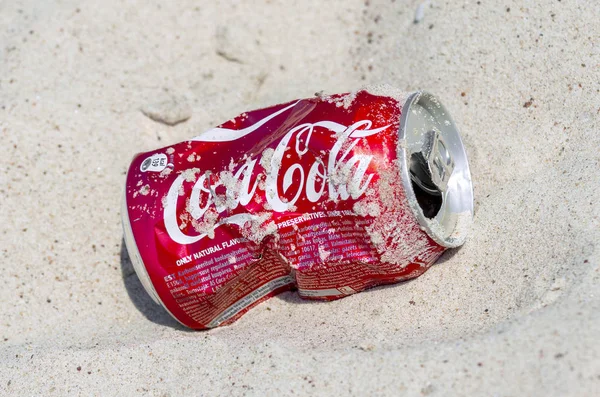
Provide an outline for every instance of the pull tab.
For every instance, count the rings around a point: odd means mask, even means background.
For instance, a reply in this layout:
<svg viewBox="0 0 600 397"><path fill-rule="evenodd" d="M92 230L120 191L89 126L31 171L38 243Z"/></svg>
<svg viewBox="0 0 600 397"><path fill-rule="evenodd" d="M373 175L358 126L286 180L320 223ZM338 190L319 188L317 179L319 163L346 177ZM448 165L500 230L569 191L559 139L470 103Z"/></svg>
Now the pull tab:
<svg viewBox="0 0 600 397"><path fill-rule="evenodd" d="M454 169L455 164L447 147L439 131L433 130L427 133L426 141L422 148L423 157L427 159L427 163L433 184L442 192L446 191L448 183Z"/></svg>

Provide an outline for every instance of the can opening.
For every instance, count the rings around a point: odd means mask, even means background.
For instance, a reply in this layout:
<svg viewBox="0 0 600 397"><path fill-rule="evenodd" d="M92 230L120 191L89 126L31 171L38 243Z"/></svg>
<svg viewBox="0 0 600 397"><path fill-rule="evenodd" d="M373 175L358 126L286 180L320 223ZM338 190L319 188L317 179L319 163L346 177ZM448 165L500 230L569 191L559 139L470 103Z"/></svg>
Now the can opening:
<svg viewBox="0 0 600 397"><path fill-rule="evenodd" d="M413 189L418 203L422 210L425 217L430 219L436 216L442 205L442 193L433 182L431 173L428 168L427 163L422 153L418 152L411 155L410 162L410 176Z"/></svg>
<svg viewBox="0 0 600 397"><path fill-rule="evenodd" d="M472 221L473 207L473 195L471 177L466 154L457 128L444 106L432 95L426 92L418 92L409 96L403 107L399 133L401 142L398 152L402 174L402 182L410 208L424 231L439 244L445 247L456 247L463 244Z"/></svg>

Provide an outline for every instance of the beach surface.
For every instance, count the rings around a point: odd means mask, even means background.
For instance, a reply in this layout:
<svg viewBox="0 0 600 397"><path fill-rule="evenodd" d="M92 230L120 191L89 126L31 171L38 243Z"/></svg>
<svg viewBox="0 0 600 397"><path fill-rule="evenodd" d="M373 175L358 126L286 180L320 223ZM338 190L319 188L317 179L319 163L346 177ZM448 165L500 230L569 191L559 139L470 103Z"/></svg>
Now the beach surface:
<svg viewBox="0 0 600 397"><path fill-rule="evenodd" d="M600 1L513 1L318 1L201 2L32 0L0 2L0 130L2 165L0 173L0 395L31 396L99 395L200 396L274 395L373 396L398 395L593 396L600 388L600 102ZM136 276L124 246L120 211L126 171L133 154L188 139L247 110L324 93L348 92L373 83L389 83L405 91L424 89L439 96L459 126L469 158L475 193L475 217L471 235L464 247L446 252L437 264L422 276L407 283L377 288L330 303L304 301L288 291L254 308L233 325L202 332L185 330L149 298Z"/></svg>

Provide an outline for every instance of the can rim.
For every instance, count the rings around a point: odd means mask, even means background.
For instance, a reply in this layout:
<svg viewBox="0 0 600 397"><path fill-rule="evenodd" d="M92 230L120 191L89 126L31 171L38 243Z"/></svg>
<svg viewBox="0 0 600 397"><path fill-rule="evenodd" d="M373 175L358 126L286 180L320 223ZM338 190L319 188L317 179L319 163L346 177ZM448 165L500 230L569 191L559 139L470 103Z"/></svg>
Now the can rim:
<svg viewBox="0 0 600 397"><path fill-rule="evenodd" d="M403 106L400 123L398 153L401 171L401 178L409 206L421 227L435 242L446 248L458 247L464 243L470 228L473 218L473 190L471 176L466 151L458 130L454 122L446 109L434 95L425 91L417 91L409 96ZM446 145L453 158L454 167L449 177L446 190L442 192L442 204L436 215L431 218L427 218L417 200L410 174L410 160L412 155L421 143L414 139L416 135L407 133L407 129L417 121L419 116L411 117L417 106L422 107L430 116L431 124L448 143Z"/></svg>
<svg viewBox="0 0 600 397"><path fill-rule="evenodd" d="M125 245L129 255L130 260L133 266L137 276L145 290L154 302L165 309L177 322L184 326L189 327L179 320L167 307L164 303L155 289L144 262L139 251L133 232L129 217L129 213L127 203L126 190L125 188L123 195L121 214Z"/></svg>

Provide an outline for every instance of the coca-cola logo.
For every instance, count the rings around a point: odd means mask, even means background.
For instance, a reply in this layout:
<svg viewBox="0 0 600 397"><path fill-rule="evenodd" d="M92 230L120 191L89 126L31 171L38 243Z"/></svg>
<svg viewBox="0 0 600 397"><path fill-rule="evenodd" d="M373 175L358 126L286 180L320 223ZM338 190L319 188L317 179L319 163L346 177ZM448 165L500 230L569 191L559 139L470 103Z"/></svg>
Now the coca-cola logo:
<svg viewBox="0 0 600 397"><path fill-rule="evenodd" d="M319 201L327 191L328 199L337 200L359 199L366 191L373 177L367 172L373 156L368 154L352 152L360 139L374 135L387 129L390 125L372 129L372 120L360 120L348 126L331 121L324 120L313 123L304 123L291 128L274 148L264 149L259 161L255 158L247 158L243 164L236 169L222 171L217 175L197 169L182 172L173 182L164 201L164 219L167 232L172 240L180 244L191 244L204 238L209 234L188 235L182 231L178 220L182 217L177 212L178 200L186 200L186 210L193 220L200 220L208 214L221 214L227 210L234 210L240 205L245 206L259 194L263 194L271 210L277 212L290 211L302 196L314 203ZM316 128L323 128L336 134L336 139L327 156L309 161L289 162L283 167L283 157L293 150L299 160L309 151L312 135ZM209 131L193 140L214 142L236 140L253 132L278 115L294 107L294 103L241 130L218 128ZM237 214L215 221L213 228L226 224L236 224L240 226L258 217L251 214ZM182 186L186 181L195 183L187 198ZM255 177L257 161L265 172L263 179ZM294 180L301 183L294 183L295 193L289 191ZM216 195L217 188L225 189L225 193Z"/></svg>

